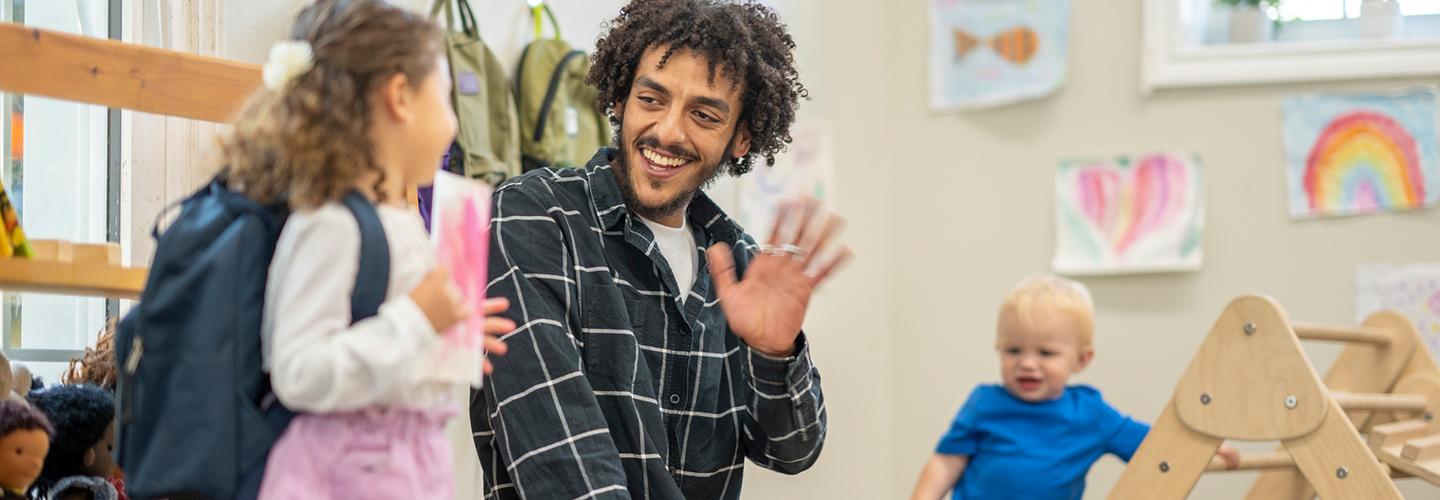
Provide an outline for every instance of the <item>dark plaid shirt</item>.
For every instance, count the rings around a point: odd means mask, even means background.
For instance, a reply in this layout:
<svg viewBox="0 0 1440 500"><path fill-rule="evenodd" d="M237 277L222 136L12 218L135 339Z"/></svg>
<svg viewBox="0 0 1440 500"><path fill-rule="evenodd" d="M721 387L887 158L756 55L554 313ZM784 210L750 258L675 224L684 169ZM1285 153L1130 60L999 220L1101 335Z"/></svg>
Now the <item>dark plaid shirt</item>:
<svg viewBox="0 0 1440 500"><path fill-rule="evenodd" d="M510 298L509 316L520 327L505 338L510 352L491 359L496 369L472 401L472 423L488 498L739 498L745 458L763 467L787 473L804 471L817 459L827 429L819 374L813 367L803 334L792 357L772 358L751 350L731 332L719 304L703 254L698 258L695 283L683 305L678 299L676 282L649 229L626 210L610 161L614 150L602 149L585 169L538 170L506 182L494 194L488 296ZM757 246L703 193L689 204L688 219L700 244L696 251L722 241L732 245L741 277Z"/></svg>

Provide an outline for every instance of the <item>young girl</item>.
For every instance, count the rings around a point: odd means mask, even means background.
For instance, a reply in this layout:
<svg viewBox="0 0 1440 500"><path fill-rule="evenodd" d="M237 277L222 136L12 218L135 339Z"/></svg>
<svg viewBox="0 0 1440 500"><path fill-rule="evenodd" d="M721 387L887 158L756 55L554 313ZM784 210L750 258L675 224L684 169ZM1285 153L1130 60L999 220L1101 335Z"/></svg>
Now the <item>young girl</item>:
<svg viewBox="0 0 1440 500"><path fill-rule="evenodd" d="M443 432L445 421L458 410L457 388L426 370L445 348L439 334L467 316L445 272L438 268L419 214L406 206L403 187L430 183L439 159L457 131L449 99L450 82L438 27L424 18L376 0L320 0L301 11L287 40L277 43L264 70L265 89L249 103L222 148L232 184L261 203L286 198L292 210L275 248L265 300L262 334L273 391L282 403L299 413L270 452L260 495L262 499L451 498L453 485L452 452ZM376 316L351 324L350 300L359 265L360 239L357 219L337 200L356 189L374 203L389 246L390 273L386 297ZM513 330L513 322L496 317L485 320L486 334L495 335ZM494 315L506 309L504 301L488 301L483 314ZM486 337L488 351L503 354L503 344Z"/></svg>

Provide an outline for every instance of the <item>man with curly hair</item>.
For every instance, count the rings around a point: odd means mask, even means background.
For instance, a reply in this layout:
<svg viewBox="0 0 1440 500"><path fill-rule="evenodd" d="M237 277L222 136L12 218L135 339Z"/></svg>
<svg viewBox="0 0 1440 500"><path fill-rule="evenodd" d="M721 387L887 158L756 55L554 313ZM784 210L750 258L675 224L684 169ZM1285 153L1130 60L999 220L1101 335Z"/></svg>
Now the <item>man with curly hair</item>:
<svg viewBox="0 0 1440 500"><path fill-rule="evenodd" d="M584 169L536 170L508 181L494 193L489 296L507 297L513 306L506 315L521 326L506 337L508 351L471 403L472 423L488 498L739 498L745 460L789 475L804 471L816 461L827 432L821 384L801 325L813 292L851 253L831 240L841 221L818 210L814 202L787 205L766 244L758 245L701 191L719 172L742 175L760 160L769 165L790 140L788 131L804 91L793 61L794 42L776 13L760 4L717 0L633 0L609 23L596 48L589 80L616 130L614 147L601 149Z"/></svg>

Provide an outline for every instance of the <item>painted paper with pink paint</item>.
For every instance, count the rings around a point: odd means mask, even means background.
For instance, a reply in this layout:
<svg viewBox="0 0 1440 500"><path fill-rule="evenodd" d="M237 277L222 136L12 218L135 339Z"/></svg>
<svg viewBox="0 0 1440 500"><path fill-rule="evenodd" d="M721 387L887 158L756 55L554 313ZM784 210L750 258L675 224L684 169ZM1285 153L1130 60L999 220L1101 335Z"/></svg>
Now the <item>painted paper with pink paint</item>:
<svg viewBox="0 0 1440 500"><path fill-rule="evenodd" d="M446 347L438 352L430 374L436 379L452 383L465 383L479 388L482 380L483 340L483 306L487 281L487 267L489 212L491 188L487 185L446 172L440 172L435 179L432 216L433 240L436 246L438 264L448 269L455 286L472 313L467 319L441 335Z"/></svg>
<svg viewBox="0 0 1440 500"><path fill-rule="evenodd" d="M1440 362L1440 313L1440 263L1420 263L1405 265L1377 264L1361 264L1356 267L1356 303L1357 323L1372 313L1387 309L1394 310L1406 316L1413 322L1430 351Z"/></svg>
<svg viewBox="0 0 1440 500"><path fill-rule="evenodd" d="M1113 274L1197 270L1202 261L1203 204L1203 180L1201 164L1196 156L1172 151L1140 155L1063 161L1056 177L1056 251L1052 265L1056 272L1073 275Z"/></svg>

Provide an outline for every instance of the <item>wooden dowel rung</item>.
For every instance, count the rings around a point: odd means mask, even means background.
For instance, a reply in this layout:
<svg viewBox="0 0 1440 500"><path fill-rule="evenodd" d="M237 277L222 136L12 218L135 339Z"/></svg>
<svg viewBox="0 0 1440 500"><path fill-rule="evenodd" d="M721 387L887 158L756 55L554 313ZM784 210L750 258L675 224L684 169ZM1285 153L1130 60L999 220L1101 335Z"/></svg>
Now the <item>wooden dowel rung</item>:
<svg viewBox="0 0 1440 500"><path fill-rule="evenodd" d="M1288 468L1295 467L1294 459L1287 453L1279 452L1274 453L1240 456L1239 465L1234 471ZM1214 456L1206 468L1206 472L1220 472L1232 470L1226 468L1222 457Z"/></svg>
<svg viewBox="0 0 1440 500"><path fill-rule="evenodd" d="M1426 408L1427 401L1422 395L1408 394L1353 394L1336 392L1331 395L1340 405L1344 410L1389 411L1404 411L1423 412Z"/></svg>
<svg viewBox="0 0 1440 500"><path fill-rule="evenodd" d="M1368 343L1387 346L1391 343L1391 338L1386 330L1377 328L1354 326L1344 326L1302 323L1292 323L1292 327L1299 338L1309 340L1317 340Z"/></svg>

